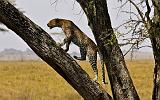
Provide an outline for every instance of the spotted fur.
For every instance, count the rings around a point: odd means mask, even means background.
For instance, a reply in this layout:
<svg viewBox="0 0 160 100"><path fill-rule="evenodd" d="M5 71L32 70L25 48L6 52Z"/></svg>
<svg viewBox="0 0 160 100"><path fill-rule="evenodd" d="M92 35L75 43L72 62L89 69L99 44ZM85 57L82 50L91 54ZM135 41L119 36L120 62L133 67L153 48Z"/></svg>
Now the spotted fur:
<svg viewBox="0 0 160 100"><path fill-rule="evenodd" d="M52 19L52 21L51 19L47 25L50 29L55 28L53 27L58 27L62 28L62 29L64 32L66 36L62 43L58 43L59 46L62 46L66 44L66 48L65 51L67 52L69 50L69 46L71 42L72 42L80 48L80 51L81 57L74 56L75 59L80 60L86 60L86 55L89 59L89 61L91 65L94 72L95 76L93 80L96 81L98 80L98 76L97 61L97 52L99 53L101 60L102 74L102 82L105 83L105 73L104 68L103 57L100 53L101 52L98 52L98 49L95 43L84 33L75 25L72 21L64 19Z"/></svg>

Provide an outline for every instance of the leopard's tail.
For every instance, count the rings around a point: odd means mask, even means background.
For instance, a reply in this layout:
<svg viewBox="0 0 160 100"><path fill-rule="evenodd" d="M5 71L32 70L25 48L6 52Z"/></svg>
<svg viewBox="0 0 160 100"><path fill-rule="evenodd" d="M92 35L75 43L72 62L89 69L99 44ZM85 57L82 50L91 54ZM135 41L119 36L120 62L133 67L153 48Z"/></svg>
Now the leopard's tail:
<svg viewBox="0 0 160 100"><path fill-rule="evenodd" d="M107 84L107 82L105 80L105 69L103 56L101 52L99 50L98 52L100 59L102 71L102 82L103 84Z"/></svg>

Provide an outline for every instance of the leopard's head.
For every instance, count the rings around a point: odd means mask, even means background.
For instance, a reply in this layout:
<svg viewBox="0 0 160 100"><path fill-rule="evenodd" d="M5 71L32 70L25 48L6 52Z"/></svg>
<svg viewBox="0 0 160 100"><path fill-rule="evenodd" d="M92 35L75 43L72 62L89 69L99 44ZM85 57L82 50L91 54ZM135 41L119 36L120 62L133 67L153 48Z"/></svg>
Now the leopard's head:
<svg viewBox="0 0 160 100"><path fill-rule="evenodd" d="M59 27L59 20L61 19L55 18L57 19L53 19L48 22L47 26L51 29L55 27Z"/></svg>

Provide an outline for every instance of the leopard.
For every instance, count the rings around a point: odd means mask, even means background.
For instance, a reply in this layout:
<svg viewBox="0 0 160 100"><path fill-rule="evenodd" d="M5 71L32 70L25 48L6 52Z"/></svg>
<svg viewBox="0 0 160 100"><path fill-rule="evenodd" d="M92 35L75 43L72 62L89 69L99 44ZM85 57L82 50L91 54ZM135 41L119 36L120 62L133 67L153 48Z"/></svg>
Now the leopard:
<svg viewBox="0 0 160 100"><path fill-rule="evenodd" d="M55 27L57 27L61 28L65 35L65 37L62 43L57 43L57 45L61 47L65 45L66 45L66 48L64 50L67 52L69 49L69 45L70 47L71 42L79 47L80 53L80 55L82 56L78 57L74 55L73 57L77 60L86 60L86 57L88 57L89 62L93 70L94 74L93 82L94 81L96 81L97 83L98 77L97 60L97 53L98 53L100 58L102 71L102 83L105 84L106 84L105 79L105 71L103 59L103 55L100 52L97 46L85 33L81 31L79 27L76 25L70 20L65 19L53 18L55 19L51 19L48 23L47 26L51 29Z"/></svg>

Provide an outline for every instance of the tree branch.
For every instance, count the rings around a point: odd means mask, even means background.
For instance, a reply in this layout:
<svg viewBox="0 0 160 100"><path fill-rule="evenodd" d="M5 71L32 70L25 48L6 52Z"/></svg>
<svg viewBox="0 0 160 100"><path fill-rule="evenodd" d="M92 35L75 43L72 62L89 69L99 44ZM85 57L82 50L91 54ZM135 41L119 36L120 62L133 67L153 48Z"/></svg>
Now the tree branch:
<svg viewBox="0 0 160 100"><path fill-rule="evenodd" d="M147 8L147 13L146 11L145 15L147 19L147 23L148 21L151 25L150 15L149 17L151 10L148 0L145 0L145 1Z"/></svg>
<svg viewBox="0 0 160 100"><path fill-rule="evenodd" d="M144 24L146 23L145 19L143 15L143 11L142 13L141 11L137 5L131 0L127 0L130 1L131 5L132 3L133 5L137 10Z"/></svg>

